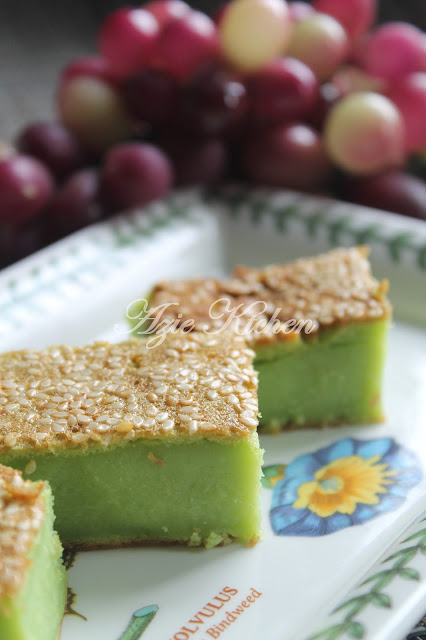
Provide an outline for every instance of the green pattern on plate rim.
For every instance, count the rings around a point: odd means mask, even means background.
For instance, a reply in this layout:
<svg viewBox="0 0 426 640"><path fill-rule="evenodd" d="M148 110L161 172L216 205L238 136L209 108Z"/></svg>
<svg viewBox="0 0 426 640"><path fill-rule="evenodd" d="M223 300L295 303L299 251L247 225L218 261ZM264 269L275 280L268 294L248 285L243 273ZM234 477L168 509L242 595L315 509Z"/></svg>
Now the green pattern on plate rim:
<svg viewBox="0 0 426 640"><path fill-rule="evenodd" d="M277 191L254 191L238 188L229 188L216 191L217 198L225 201L231 215L237 216L244 211L248 211L248 218L253 225L259 224L267 216L273 219L276 231L283 233L287 232L290 222L297 221L302 224L307 235L314 238L320 230L326 229L329 246L339 246L345 239L354 244L368 244L377 243L386 247L390 259L394 262L399 262L406 253L412 254L419 269L426 270L426 237L420 241L416 232L404 230L391 232L383 222L360 224L355 214L357 206L330 200L320 199L320 207L317 199L295 194L284 204L276 199Z"/></svg>
<svg viewBox="0 0 426 640"><path fill-rule="evenodd" d="M318 199L299 194L271 191L266 192L252 191L240 188L234 188L185 195L179 194L134 213L124 214L115 220L100 224L82 231L92 235L93 243L97 246L96 257L105 247L118 253L120 249L137 245L141 239L151 238L156 232L169 227L177 221L195 222L196 216L191 215L190 208L199 204L212 208L225 206L226 211L234 217L248 210L250 222L255 226L269 216L273 218L276 230L286 234L290 221L297 221L302 224L307 235L315 238L321 228L327 230L329 246L339 245L345 238L356 244L377 242L387 247L389 256L394 261L398 262L405 252L413 253L419 268L426 271L426 235L420 239L415 231L407 230L389 233L389 227L381 221L362 225L354 214L357 207L330 200L325 201L319 200L322 206L318 207ZM65 253L72 255L78 255L80 234L75 234L59 244ZM63 259L63 253L59 252L49 258L49 266L55 268ZM42 267L34 266L27 275L36 280L39 279ZM17 290L19 283L14 276L5 282L10 290ZM79 263L72 273L76 278L82 267ZM5 310L4 304L0 304L0 310ZM279 199L285 196L285 204Z"/></svg>
<svg viewBox="0 0 426 640"><path fill-rule="evenodd" d="M419 223L393 216L388 218L390 214L378 213L378 220L371 223L371 215L362 215L362 208L330 200L324 200L290 192L249 190L238 187L213 191L176 193L166 200L152 204L141 211L132 212L81 231L33 256L10 271L6 269L0 276L0 331L6 331L21 326L28 321L28 299L31 303L32 313L44 314L48 305L46 299L64 295L64 290L85 291L89 288L94 289L114 275L115 270L133 258L164 231L168 232L200 224L210 216L226 223L227 218L235 218L244 213L244 222L255 226L272 219L276 231L283 235L290 232L292 224L309 239L326 236L328 246L369 243L384 247L388 256L395 263L408 256L412 264L422 271L426 271L426 233L421 233Z"/></svg>
<svg viewBox="0 0 426 640"><path fill-rule="evenodd" d="M426 513L424 513L400 538L389 554L375 568L371 574L358 585L349 597L330 614L334 617L338 614L336 621L320 630L308 638L308 640L337 640L346 634L351 638L366 638L368 631L366 624L359 619L360 614L370 607L376 607L384 609L390 609L394 606L392 599L385 589L398 579L415 582L421 581L420 571L408 565L420 554L426 555Z"/></svg>

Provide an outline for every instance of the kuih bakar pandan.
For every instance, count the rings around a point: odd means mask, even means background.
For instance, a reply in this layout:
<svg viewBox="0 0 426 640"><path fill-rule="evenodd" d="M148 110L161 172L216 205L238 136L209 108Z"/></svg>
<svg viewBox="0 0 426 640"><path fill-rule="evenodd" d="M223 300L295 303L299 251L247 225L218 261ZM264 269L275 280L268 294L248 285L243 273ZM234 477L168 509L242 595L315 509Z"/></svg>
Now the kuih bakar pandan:
<svg viewBox="0 0 426 640"><path fill-rule="evenodd" d="M221 280L211 278L182 281L165 281L156 285L148 296L149 312L144 316L144 302L137 301L130 313L135 334L140 336L168 324L215 334L231 322L238 333L244 333L249 345L256 351L254 365L259 375L259 393L260 426L265 431L341 424L381 422L384 417L381 398L382 378L386 348L386 339L391 317L391 306L386 295L388 287L387 281L378 282L371 274L367 247L337 249L316 257L301 259L288 264L270 266L260 269L237 266L231 279Z"/></svg>
<svg viewBox="0 0 426 640"><path fill-rule="evenodd" d="M59 346L39 351L30 349L0 355L0 462L21 470L32 478L49 481L55 500L56 527L64 546L84 548L106 547L145 543L177 543L210 547L236 540L248 545L256 544L260 536L260 511L259 502L262 456L256 431L258 422L257 376L252 366L253 353L243 339L231 333L214 337L176 332L153 349L139 339L117 344L99 343L82 347Z"/></svg>
<svg viewBox="0 0 426 640"><path fill-rule="evenodd" d="M63 616L66 601L67 583L66 571L62 563L62 548L57 535L54 530L53 500L50 488L45 482L33 482L23 480L21 473L13 469L0 465L0 640L57 640Z"/></svg>

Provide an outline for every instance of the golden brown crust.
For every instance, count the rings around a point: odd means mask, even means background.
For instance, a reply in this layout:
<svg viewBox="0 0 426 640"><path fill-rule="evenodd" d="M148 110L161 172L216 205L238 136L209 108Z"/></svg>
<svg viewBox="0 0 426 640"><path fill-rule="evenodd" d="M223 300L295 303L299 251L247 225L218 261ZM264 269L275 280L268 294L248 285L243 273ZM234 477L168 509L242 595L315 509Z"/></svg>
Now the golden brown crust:
<svg viewBox="0 0 426 640"><path fill-rule="evenodd" d="M301 259L286 265L272 265L259 270L241 266L235 268L232 279L220 281L215 279L194 280L181 282L164 281L154 287L150 300L151 310L168 303L178 303L161 312L161 319L174 319L178 325L193 318L197 330L220 328L232 314L230 310L238 308L244 310L244 316L240 319L239 329L246 327L251 340L255 345L280 340L296 340L303 333L314 333L324 327L363 321L371 321L390 316L391 306L385 295L388 287L386 281L378 282L372 276L366 247L347 248L337 249L316 257ZM212 319L210 309L213 303L213 314L222 318ZM264 331L257 330L266 324L270 325ZM246 322L252 320L251 326Z"/></svg>
<svg viewBox="0 0 426 640"><path fill-rule="evenodd" d="M241 337L229 333L213 336L196 333L186 334L181 331L166 335L163 343L151 349L144 341L134 340L114 345L103 343L81 347L53 347L42 351L26 350L0 355L0 450L36 449L40 450L59 449L96 444L106 446L139 438L175 440L183 437L235 438L248 437L258 425L257 378L252 366L253 353Z"/></svg>
<svg viewBox="0 0 426 640"><path fill-rule="evenodd" d="M43 492L46 485L42 482L33 483L22 479L22 474L16 470L0 465L0 602L5 597L12 598L18 593L24 583L30 561L28 555L40 530L45 512L45 503Z"/></svg>

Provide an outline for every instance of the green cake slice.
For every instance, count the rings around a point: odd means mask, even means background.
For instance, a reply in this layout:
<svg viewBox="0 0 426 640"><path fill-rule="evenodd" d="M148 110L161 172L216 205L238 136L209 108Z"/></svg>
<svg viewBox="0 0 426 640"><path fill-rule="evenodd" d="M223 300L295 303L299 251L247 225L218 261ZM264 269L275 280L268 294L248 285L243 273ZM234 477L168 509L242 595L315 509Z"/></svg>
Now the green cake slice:
<svg viewBox="0 0 426 640"><path fill-rule="evenodd" d="M229 325L245 337L256 352L254 365L259 374L259 406L263 430L274 430L348 423L370 423L384 420L381 398L382 377L391 307L386 297L387 281L378 282L372 276L366 247L335 250L312 258L301 259L286 265L276 265L257 270L238 266L230 280L219 280L211 278L177 282L165 281L156 285L148 298L149 312L145 314L143 301L136 304L131 313L135 335L165 330L172 325L214 335Z"/></svg>
<svg viewBox="0 0 426 640"><path fill-rule="evenodd" d="M54 516L51 490L46 483L24 481L20 472L4 466L0 466L0 640L57 640L65 608L67 587L66 572L61 559L62 548L57 535L53 529Z"/></svg>
<svg viewBox="0 0 426 640"><path fill-rule="evenodd" d="M56 527L64 545L85 548L148 543L182 543L211 547L234 539L252 546L260 537L260 510L259 501L262 456L257 437L257 377L252 365L253 353L242 338L232 334L214 337L176 332L154 347L138 339L114 345L103 343L82 347L56 347L40 351L26 350L0 355L0 461L50 483L55 499Z"/></svg>

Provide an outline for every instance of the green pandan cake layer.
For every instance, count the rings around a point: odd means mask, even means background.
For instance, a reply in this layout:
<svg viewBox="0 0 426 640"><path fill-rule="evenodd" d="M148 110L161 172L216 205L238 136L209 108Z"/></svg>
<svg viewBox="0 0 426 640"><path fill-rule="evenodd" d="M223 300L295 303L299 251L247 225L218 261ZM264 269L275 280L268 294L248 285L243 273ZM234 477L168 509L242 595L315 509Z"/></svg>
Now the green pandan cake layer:
<svg viewBox="0 0 426 640"><path fill-rule="evenodd" d="M257 434L253 433L248 438L218 442L199 438L185 438L184 442L150 441L139 440L105 448L94 445L83 449L60 450L60 453L35 451L1 456L2 462L23 470L32 458L36 464L36 470L30 479L40 478L48 480L55 495L56 527L64 545L88 547L143 542L177 542L212 547L231 538L247 544L256 542L260 534L259 496L262 453L259 448Z"/></svg>
<svg viewBox="0 0 426 640"><path fill-rule="evenodd" d="M281 265L270 265L260 269L237 265L228 281L211 278L160 282L151 290L146 303L137 301L128 315L135 336L143 337L155 331L165 331L167 324L214 335L230 325L243 334L255 352L254 366L259 376L259 395L260 427L267 430L321 426L332 424L377 422L383 419L381 388L387 333L392 311L387 295L388 285L386 280L379 282L372 276L367 247L338 248L324 254Z"/></svg>
<svg viewBox="0 0 426 640"><path fill-rule="evenodd" d="M32 548L27 557L29 563L26 578L22 589L13 597L6 597L0 601L0 640L57 640L61 625L66 601L67 587L67 575L61 560L62 548L57 535L53 529L54 520L52 495L50 490L47 486L43 491L46 507L44 519L38 535Z"/></svg>
<svg viewBox="0 0 426 640"><path fill-rule="evenodd" d="M259 374L259 408L261 415L261 426L268 430L277 430L284 426L291 427L325 424L378 422L383 419L381 395L383 366L386 350L386 339L389 323L388 319L375 322L366 322L323 330L312 337L256 349L255 367Z"/></svg>

